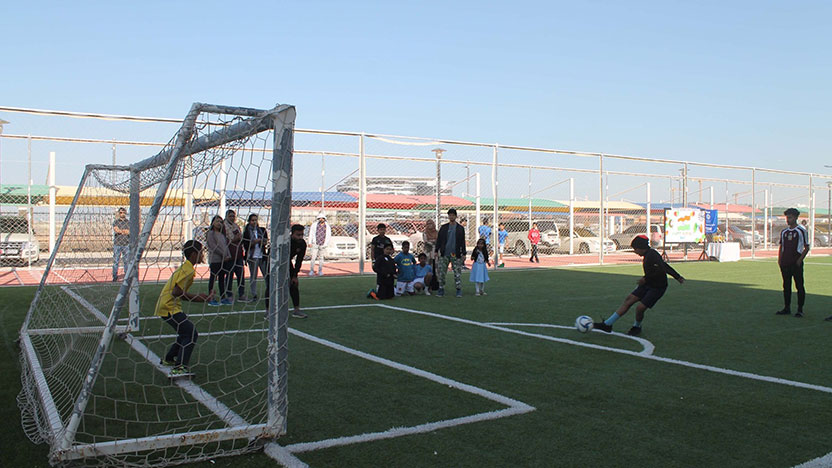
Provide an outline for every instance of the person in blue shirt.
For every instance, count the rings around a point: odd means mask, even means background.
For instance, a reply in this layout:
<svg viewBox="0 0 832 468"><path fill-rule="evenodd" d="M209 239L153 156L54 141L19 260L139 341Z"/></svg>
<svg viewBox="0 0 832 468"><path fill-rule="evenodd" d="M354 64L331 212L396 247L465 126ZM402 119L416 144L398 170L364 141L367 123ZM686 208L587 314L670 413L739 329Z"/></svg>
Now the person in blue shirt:
<svg viewBox="0 0 832 468"><path fill-rule="evenodd" d="M499 252L499 259L500 263L497 267L504 267L504 262L503 260L508 232L507 232L503 223L500 223L498 232Z"/></svg>
<svg viewBox="0 0 832 468"><path fill-rule="evenodd" d="M425 295L430 296L430 289L429 285L433 275L433 269L431 265L427 264L427 256L424 252L418 255L418 263L414 266L416 278L413 281L415 292L420 292L424 290Z"/></svg>
<svg viewBox="0 0 832 468"><path fill-rule="evenodd" d="M414 285L414 281L416 277L416 270L415 272L416 261L415 257L409 251L410 244L407 240L402 243L402 250L394 259L397 270L397 282L395 292L396 297L404 294L411 295L415 295Z"/></svg>
<svg viewBox="0 0 832 468"><path fill-rule="evenodd" d="M479 239L480 238L484 239L486 246L490 246L490 242L492 230L491 226L489 224L489 218L483 218L482 223L478 230Z"/></svg>

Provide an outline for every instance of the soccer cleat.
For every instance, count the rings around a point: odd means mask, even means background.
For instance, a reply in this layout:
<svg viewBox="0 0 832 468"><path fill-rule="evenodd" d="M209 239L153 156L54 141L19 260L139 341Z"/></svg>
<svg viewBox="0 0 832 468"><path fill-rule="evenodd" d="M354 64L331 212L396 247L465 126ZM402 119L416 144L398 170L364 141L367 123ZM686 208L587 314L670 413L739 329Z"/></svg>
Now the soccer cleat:
<svg viewBox="0 0 832 468"><path fill-rule="evenodd" d="M303 319L307 318L309 316L308 315L300 311L293 311L291 315L296 318Z"/></svg>
<svg viewBox="0 0 832 468"><path fill-rule="evenodd" d="M175 361L170 361L163 359L160 361L160 365L168 367L174 367L178 365Z"/></svg>
<svg viewBox="0 0 832 468"><path fill-rule="evenodd" d="M457 289L456 292L456 296L457 298L461 298L462 296L462 291L461 289Z"/></svg>
<svg viewBox="0 0 832 468"><path fill-rule="evenodd" d="M233 305L234 303L232 299L230 298L225 298L220 301L221 306L222 305Z"/></svg>
<svg viewBox="0 0 832 468"><path fill-rule="evenodd" d="M426 288L425 290L425 294L426 296L430 296L431 294L429 290L429 289Z"/></svg>
<svg viewBox="0 0 832 468"><path fill-rule="evenodd" d="M794 317L799 318L803 318L803 312L800 310L798 310Z"/></svg>
<svg viewBox="0 0 832 468"><path fill-rule="evenodd" d="M484 290L482 292L481 290L481 295L484 296L488 295L487 294Z"/></svg>
<svg viewBox="0 0 832 468"><path fill-rule="evenodd" d="M237 299L237 301L242 303L246 303L250 302L248 298L244 295L240 295Z"/></svg>
<svg viewBox="0 0 832 468"><path fill-rule="evenodd" d="M441 288L437 291L436 296L439 297L443 297L445 293L444 288Z"/></svg>
<svg viewBox="0 0 832 468"><path fill-rule="evenodd" d="M632 336L638 336L641 334L642 328L640 327L634 326L632 327L631 327L627 334L627 335Z"/></svg>
<svg viewBox="0 0 832 468"><path fill-rule="evenodd" d="M593 327L595 329L601 330L605 332L610 333L612 332L612 326L607 324L602 321L603 322L594 322Z"/></svg>
<svg viewBox="0 0 832 468"><path fill-rule="evenodd" d="M478 291L476 291L475 294L476 297L481 296L481 293Z"/></svg>
<svg viewBox="0 0 832 468"><path fill-rule="evenodd" d="M186 366L182 365L177 365L170 370L170 375L173 376L180 376L190 374L189 370Z"/></svg>
<svg viewBox="0 0 832 468"><path fill-rule="evenodd" d="M369 297L376 300L380 300L379 299L375 291L371 291L369 294Z"/></svg>
<svg viewBox="0 0 832 468"><path fill-rule="evenodd" d="M206 303L210 306L212 306L216 307L220 306L220 304L217 300L213 299Z"/></svg>
<svg viewBox="0 0 832 468"><path fill-rule="evenodd" d="M366 297L369 298L373 298L373 296L374 290L372 289L368 291Z"/></svg>
<svg viewBox="0 0 832 468"><path fill-rule="evenodd" d="M789 309L784 308L784 309L781 310L776 312L775 314L778 315L791 315L791 313Z"/></svg>

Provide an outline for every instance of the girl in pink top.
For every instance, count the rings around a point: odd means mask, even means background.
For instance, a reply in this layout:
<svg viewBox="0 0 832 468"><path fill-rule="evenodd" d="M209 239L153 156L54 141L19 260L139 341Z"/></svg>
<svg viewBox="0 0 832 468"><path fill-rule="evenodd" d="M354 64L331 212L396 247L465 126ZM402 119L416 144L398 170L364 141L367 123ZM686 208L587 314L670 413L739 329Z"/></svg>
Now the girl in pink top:
<svg viewBox="0 0 832 468"><path fill-rule="evenodd" d="M533 223L531 228L528 233L528 238L531 244L531 253L530 262L535 262L539 263L538 250L538 246L541 236L536 223Z"/></svg>

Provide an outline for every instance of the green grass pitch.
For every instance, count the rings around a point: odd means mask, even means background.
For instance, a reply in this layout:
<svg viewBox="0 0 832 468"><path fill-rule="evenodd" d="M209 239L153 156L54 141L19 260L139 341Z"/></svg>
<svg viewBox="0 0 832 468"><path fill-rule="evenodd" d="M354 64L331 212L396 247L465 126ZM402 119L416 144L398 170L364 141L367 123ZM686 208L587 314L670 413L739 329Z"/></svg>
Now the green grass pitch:
<svg viewBox="0 0 832 468"><path fill-rule="evenodd" d="M683 286L673 281L655 310L647 311L642 338L654 345L656 360L637 355L642 345L626 337L540 325L571 326L579 314L605 319L634 287L641 270L637 265L492 272L486 297L476 297L464 273L464 298L410 296L377 303L363 297L375 278L363 277L300 279L303 307L341 306L309 310L307 320L290 319L290 350L288 434L278 442L290 446L432 423L507 409L503 403L308 340L301 333L496 394L533 407L533 411L414 434L299 452L294 455L312 467L356 466L461 467L506 466L709 467L794 466L832 452L832 402L829 346L832 323L822 321L832 313L832 258L809 258L805 267L807 295L806 318L774 316L782 304L779 270L773 260L732 263L678 263L673 266L689 280ZM6 423L0 433L0 466L47 466L47 447L32 445L23 434L15 398L20 389L16 338L35 288L2 288L0 367L7 383L0 387L0 415ZM194 466L264 467L277 465L263 453L206 462ZM231 351L198 344L193 359L197 378L213 370L200 367L200 353L206 356ZM160 285L142 286L143 315L150 315ZM614 326L616 332L625 333L633 321L634 309ZM147 333L169 332L148 321ZM361 304L381 304L429 314L417 313ZM755 377L784 379L785 383L760 380ZM796 387L788 382L814 385L819 388ZM203 291L206 285L197 282L192 290ZM715 369L748 373L735 376Z"/></svg>

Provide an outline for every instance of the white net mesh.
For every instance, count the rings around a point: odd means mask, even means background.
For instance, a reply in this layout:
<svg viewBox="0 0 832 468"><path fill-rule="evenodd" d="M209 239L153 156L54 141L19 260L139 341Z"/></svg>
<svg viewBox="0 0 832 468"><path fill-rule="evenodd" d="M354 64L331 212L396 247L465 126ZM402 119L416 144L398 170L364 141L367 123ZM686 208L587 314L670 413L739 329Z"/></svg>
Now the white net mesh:
<svg viewBox="0 0 832 468"><path fill-rule="evenodd" d="M129 168L89 166L76 195L44 277L21 332L23 388L18 398L27 435L34 441L50 443L52 464L71 462L84 465L163 466L255 450L262 445L256 442L285 433L287 285L278 278L288 277L290 182L294 109L284 105L268 111L195 105L190 121L159 155ZM189 365L193 378L170 379L170 368L160 363L177 338L177 330L153 313L164 283L183 262L182 247L189 238L205 243L208 221L213 214L226 218L226 210L236 211L239 234L246 233L245 220L255 214L269 238L259 244L239 239L247 258L238 255L229 224L228 237L233 257L212 274L208 264L196 265L195 281L189 293L207 293L209 281L218 301L222 290L229 304L217 306L183 301L183 310L198 331ZM250 281L253 270L258 272L259 281ZM242 273L221 282L229 273Z"/></svg>

